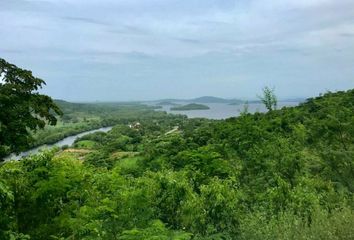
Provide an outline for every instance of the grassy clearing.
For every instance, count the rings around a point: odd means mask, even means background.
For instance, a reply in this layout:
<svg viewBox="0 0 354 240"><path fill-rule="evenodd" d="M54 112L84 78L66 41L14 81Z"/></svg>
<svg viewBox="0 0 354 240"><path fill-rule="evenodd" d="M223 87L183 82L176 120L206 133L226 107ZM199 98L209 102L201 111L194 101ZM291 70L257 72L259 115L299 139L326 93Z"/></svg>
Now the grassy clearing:
<svg viewBox="0 0 354 240"><path fill-rule="evenodd" d="M84 149L94 149L98 147L96 146L100 145L96 142L91 140L83 140L75 143L75 148Z"/></svg>
<svg viewBox="0 0 354 240"><path fill-rule="evenodd" d="M140 167L138 163L141 159L141 157L137 156L135 157L129 157L121 159L115 164L115 167L120 168L123 175L135 175L139 174L140 170Z"/></svg>

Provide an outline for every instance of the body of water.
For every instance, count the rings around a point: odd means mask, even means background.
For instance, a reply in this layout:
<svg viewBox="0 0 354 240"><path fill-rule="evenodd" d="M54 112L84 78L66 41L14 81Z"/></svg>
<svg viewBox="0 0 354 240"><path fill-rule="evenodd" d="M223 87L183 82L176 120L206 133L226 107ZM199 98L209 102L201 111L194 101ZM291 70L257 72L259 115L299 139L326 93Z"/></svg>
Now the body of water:
<svg viewBox="0 0 354 240"><path fill-rule="evenodd" d="M240 115L244 108L244 104L236 105L232 105L224 103L203 103L203 105L207 105L211 109L205 110L201 110L179 111L171 111L170 108L174 106L166 105L161 108L156 110L161 111L165 111L169 113L176 114L181 114L186 115L190 118L197 118L220 119L224 119L232 117L236 117ZM267 110L263 104L259 103L248 103L248 113L262 112L266 112ZM297 106L300 102L278 102L278 109L285 107ZM188 104L188 102L174 102L182 105Z"/></svg>
<svg viewBox="0 0 354 240"><path fill-rule="evenodd" d="M207 105L210 109L206 110L175 111L171 111L170 108L174 106L168 105L164 106L160 109L157 109L157 111L165 111L169 113L176 114L181 114L185 115L190 118L197 118L220 119L224 119L232 117L236 117L240 115L244 108L244 104L236 105L232 105L224 103L203 103L203 105ZM6 161L11 159L18 160L29 155L38 153L39 151L50 148L55 146L60 147L66 145L70 146L74 143L76 139L88 134L100 131L107 132L113 128L111 127L106 127L97 129L80 133L76 135L70 136L53 144L47 145L43 145L35 148L28 151L23 152L17 155L13 154L5 158ZM267 110L264 105L260 103L249 103L248 106L248 113L262 112L266 112ZM298 102L278 102L278 108L296 106L300 103ZM181 105L189 104L188 102L174 102ZM151 105L151 103L148 104Z"/></svg>
<svg viewBox="0 0 354 240"><path fill-rule="evenodd" d="M19 160L24 157L35 154L45 149L49 149L53 147L61 147L66 145L70 146L74 143L76 139L88 134L98 132L107 132L113 128L111 127L105 127L97 129L88 131L80 133L79 134L67 137L53 144L46 145L42 145L38 147L32 149L21 153L17 155L16 154L12 154L4 159L6 160L4 161L11 160Z"/></svg>

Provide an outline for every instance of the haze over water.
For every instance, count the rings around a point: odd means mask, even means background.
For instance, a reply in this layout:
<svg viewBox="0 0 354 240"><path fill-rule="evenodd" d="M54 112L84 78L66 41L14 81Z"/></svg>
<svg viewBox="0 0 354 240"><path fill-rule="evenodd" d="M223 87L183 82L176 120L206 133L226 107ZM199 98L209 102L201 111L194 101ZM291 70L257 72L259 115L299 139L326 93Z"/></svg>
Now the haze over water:
<svg viewBox="0 0 354 240"><path fill-rule="evenodd" d="M181 114L186 115L190 118L197 118L220 119L224 119L232 117L236 117L240 115L240 114L244 109L245 104L233 105L222 103L203 103L203 105L207 105L210 109L206 110L201 110L179 111L172 111L169 109L173 106L169 105L162 106L162 109L156 109L160 111L165 111L169 113L176 114ZM263 104L259 103L249 103L248 106L248 113L262 112L266 112L267 110ZM284 102L278 102L278 108L295 106L299 104L298 102Z"/></svg>

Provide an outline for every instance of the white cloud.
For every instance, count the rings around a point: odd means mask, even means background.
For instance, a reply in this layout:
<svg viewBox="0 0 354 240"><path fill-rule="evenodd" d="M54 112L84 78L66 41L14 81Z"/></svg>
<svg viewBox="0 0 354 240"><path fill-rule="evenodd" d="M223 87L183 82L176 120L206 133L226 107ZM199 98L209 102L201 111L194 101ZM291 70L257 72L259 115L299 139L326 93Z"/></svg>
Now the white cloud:
<svg viewBox="0 0 354 240"><path fill-rule="evenodd" d="M189 68L191 79L202 78L201 69L205 64L211 64L222 76L226 70L229 82L232 75L241 71L244 78L254 79L259 77L251 68L258 69L258 64L270 63L269 68L277 69L279 59L287 61L291 64L301 67L305 61L314 71L323 66L321 61L335 59L340 64L354 59L353 23L354 15L354 2L350 0L192 0L185 1L173 0L43 0L0 0L0 35L1 43L0 54L29 68L35 68L49 78L73 78L78 79L81 75L84 82L89 76L88 71L83 65L97 70L90 75L108 74L121 75L127 80L136 81L137 77L145 74L146 81L168 79L179 76L187 81L188 77L183 75L185 71L181 66L185 63L193 62L194 68ZM294 72L289 66L285 66L284 74ZM146 69L137 75L135 66ZM337 65L337 72L349 71ZM278 73L274 71L267 74L275 78ZM245 66L242 62L255 64ZM267 68L258 71L268 72ZM94 68L95 64L101 67ZM308 73L304 72L302 78ZM164 66L166 62L171 64Z"/></svg>
<svg viewBox="0 0 354 240"><path fill-rule="evenodd" d="M3 20L3 41L14 48L60 48L68 50L97 51L141 52L152 55L181 56L190 56L245 47L252 45L267 47L272 47L274 41L286 41L290 38L302 38L303 32L312 32L318 30L328 23L339 25L348 20L348 6L354 7L354 3L344 0L340 2L332 0L304 0L292 1L288 0L244 1L221 1L211 0L201 1L193 0L189 1L165 0L144 1L140 0L120 1L107 1L87 0L68 1L48 0L45 2L53 4L49 10L39 13L9 11L0 13L0 20ZM17 37L26 36L26 42L12 40ZM189 39L192 41L178 41L178 39ZM39 1L30 1L35 4Z"/></svg>

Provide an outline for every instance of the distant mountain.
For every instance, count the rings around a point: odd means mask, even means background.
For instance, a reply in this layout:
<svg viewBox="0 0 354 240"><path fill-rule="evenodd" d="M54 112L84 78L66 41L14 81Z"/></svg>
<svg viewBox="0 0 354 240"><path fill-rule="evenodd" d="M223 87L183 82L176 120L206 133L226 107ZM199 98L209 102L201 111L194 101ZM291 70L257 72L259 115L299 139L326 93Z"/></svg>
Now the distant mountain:
<svg viewBox="0 0 354 240"><path fill-rule="evenodd" d="M230 103L230 100L222 98L210 96L205 96L201 97L189 100L192 102L201 103Z"/></svg>
<svg viewBox="0 0 354 240"><path fill-rule="evenodd" d="M170 101L162 101L160 102L155 105L164 106L175 106L180 105Z"/></svg>
<svg viewBox="0 0 354 240"><path fill-rule="evenodd" d="M253 99L246 101L247 100L233 99L229 99L211 96L204 96L200 97L191 99L162 99L155 101L157 105L174 105L174 104L183 102L190 103L199 103L203 104L212 103L222 103L226 104L235 105L243 104L247 102L250 104L259 104L263 102L259 99ZM305 99L301 98L292 98L290 99L280 99L277 101L282 102L304 102Z"/></svg>
<svg viewBox="0 0 354 240"><path fill-rule="evenodd" d="M165 103L167 102L169 103L181 102L185 102L202 103L234 103L236 104L243 103L243 101L238 99L228 99L211 96L204 96L200 97L191 99L162 99L155 102L161 103Z"/></svg>

